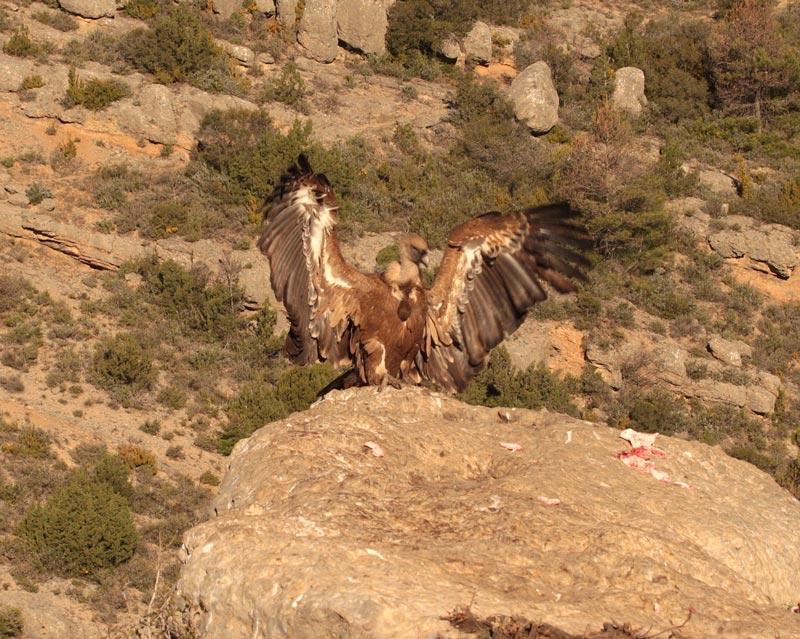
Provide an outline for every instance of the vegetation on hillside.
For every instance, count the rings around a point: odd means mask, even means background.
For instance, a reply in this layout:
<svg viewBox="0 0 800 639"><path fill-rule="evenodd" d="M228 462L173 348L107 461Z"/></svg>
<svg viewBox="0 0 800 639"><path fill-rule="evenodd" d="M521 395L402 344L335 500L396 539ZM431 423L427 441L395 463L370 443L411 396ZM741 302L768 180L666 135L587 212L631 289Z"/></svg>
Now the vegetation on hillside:
<svg viewBox="0 0 800 639"><path fill-rule="evenodd" d="M133 0L124 9L144 25L120 37L98 29L58 50L39 42L0 7L5 54L42 60L50 53L73 65L63 103L99 111L127 95L127 84L93 79L80 66L91 59L125 72L136 70L163 84L187 83L209 91L246 95L265 108L212 112L204 118L188 167L152 173L126 162L104 166L85 182L96 205L108 213L98 228L157 240L176 235L190 241L212 236L236 248L249 246L260 230L262 204L300 151L331 180L340 201L341 235L351 237L370 231L414 230L443 248L450 227L478 213L566 200L580 209L596 244L592 280L575 296L551 299L531 311L541 320L571 320L593 345L613 350L635 329L670 336L692 348L689 377L747 385L758 368L779 376L784 387L773 416L759 417L741 409L686 400L647 380L647 353L624 364L622 388L612 389L590 364L575 378L536 366L514 371L508 353L500 347L461 399L489 406L543 407L619 426L698 439L760 467L800 498L798 390L800 383L800 305L774 302L728 274L720 257L699 247L679 229L666 202L682 196L702 196L714 225L726 209L800 230L800 10L792 4L777 12L767 0L704 2L650 19L632 12L618 32L595 38L601 54L589 62L562 46L562 34L546 20L550 3L400 0L389 11L388 55L351 63L352 74L435 78L450 89L447 134L421 139L411 125L397 125L378 145L356 138L323 145L307 120L282 131L269 116L268 105L277 101L301 113L309 110L314 89L291 61L268 80L239 72L213 40L220 36L281 58L287 53L286 35L273 19L258 20L244 8L228 21L217 21L190 4ZM0 421L0 555L13 563L15 581L31 589L47 574L74 578L81 596L94 601L108 621L123 607L127 585L160 599L167 590L153 591L156 581L174 579L177 564L169 558L184 530L198 520L218 476L207 470L197 484L175 473L168 479L160 467L186 458L189 444L170 441L178 430L203 450L225 455L255 429L309 406L318 391L337 374L327 365L291 368L282 356L274 309L248 310L238 281L244 265L226 258L218 274L152 256L124 263L117 273L90 276L95 294L70 308L11 270L0 274L0 389L21 397L30 370L45 369L47 390L64 403L75 403L76 420L97 399L142 416L136 440L114 449L80 445L65 464L45 431L9 420ZM560 124L547 135L535 139L515 120L499 86L442 61L442 37L466 33L475 19L518 27L523 31L513 51L518 67L543 58L551 65L562 102ZM614 73L626 65L644 69L649 107L637 121L609 106ZM740 370L718 372L700 334L746 340L753 348L753 360ZM735 176L741 194L728 202L704 189L686 163L690 159L718 166ZM63 173L76 161L76 140L69 137L50 158L51 169ZM2 159L5 168L31 172L48 162L40 154L26 153ZM14 609L0 608L0 636L21 636L22 620ZM33 18L64 32L75 31L76 20L47 9ZM22 78L20 99L46 84L41 76ZM32 204L52 195L38 180L26 192ZM159 439L171 442L162 460L150 448ZM176 422L168 427L147 413L152 409ZM414 100L416 89L407 83L401 95ZM392 258L395 245L378 256L381 264Z"/></svg>

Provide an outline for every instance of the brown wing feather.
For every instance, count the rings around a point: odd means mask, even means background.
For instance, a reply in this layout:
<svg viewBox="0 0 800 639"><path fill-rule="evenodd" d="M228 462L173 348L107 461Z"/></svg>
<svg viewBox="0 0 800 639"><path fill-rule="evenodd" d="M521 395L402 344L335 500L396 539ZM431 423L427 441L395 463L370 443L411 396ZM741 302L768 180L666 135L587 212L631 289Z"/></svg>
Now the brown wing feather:
<svg viewBox="0 0 800 639"><path fill-rule="evenodd" d="M338 219L338 206L332 189L324 175L313 173L305 157L301 156L282 178L265 208L266 227L258 242L259 249L270 259L271 283L277 297L285 306L291 324L284 349L288 357L296 364L308 364L320 360L330 361L336 365L351 361L351 338L361 315L360 290L369 290L369 277L347 264L341 255L335 230Z"/></svg>
<svg viewBox="0 0 800 639"><path fill-rule="evenodd" d="M575 281L586 279L580 267L588 267L588 260L580 253L591 245L583 230L568 221L577 215L566 205L560 204L525 210L514 214L489 213L460 224L451 232L437 279L428 293L429 307L425 343L417 358L417 366L424 377L452 392L461 391L485 365L492 349L521 324L529 307L547 297L542 279L560 292L575 291Z"/></svg>

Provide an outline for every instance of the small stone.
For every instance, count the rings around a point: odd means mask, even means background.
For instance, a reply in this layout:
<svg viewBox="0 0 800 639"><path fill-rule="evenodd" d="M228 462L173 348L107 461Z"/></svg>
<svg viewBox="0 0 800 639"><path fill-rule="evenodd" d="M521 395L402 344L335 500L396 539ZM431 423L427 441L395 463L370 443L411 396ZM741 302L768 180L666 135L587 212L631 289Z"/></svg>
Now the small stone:
<svg viewBox="0 0 800 639"><path fill-rule="evenodd" d="M56 200L53 198L46 198L41 201L40 206L41 209L47 211L53 211L56 207Z"/></svg>
<svg viewBox="0 0 800 639"><path fill-rule="evenodd" d="M28 205L29 201L27 196L23 193L15 192L17 193L11 193L8 198L8 202L13 205L23 207Z"/></svg>
<svg viewBox="0 0 800 639"><path fill-rule="evenodd" d="M271 54L264 52L257 54L256 58L256 62L267 65L271 65L275 64L275 58Z"/></svg>

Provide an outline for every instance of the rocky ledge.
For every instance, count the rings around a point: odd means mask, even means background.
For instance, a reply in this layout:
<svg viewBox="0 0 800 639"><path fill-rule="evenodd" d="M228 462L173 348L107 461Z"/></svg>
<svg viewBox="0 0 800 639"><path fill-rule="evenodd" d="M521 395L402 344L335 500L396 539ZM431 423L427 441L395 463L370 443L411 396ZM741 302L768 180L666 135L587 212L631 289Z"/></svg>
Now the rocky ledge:
<svg viewBox="0 0 800 639"><path fill-rule="evenodd" d="M184 565L177 589L177 612L204 638L356 638L465 637L441 618L470 603L475 615L516 614L578 633L599 629L605 621L625 622L655 632L679 625L694 611L681 637L756 637L795 636L799 619L791 610L800 597L800 504L755 467L727 456L717 447L660 436L653 442L606 427L547 412L509 411L470 406L420 388L378 391L368 388L333 393L307 411L265 427L236 446L209 520L188 532L184 541Z"/></svg>

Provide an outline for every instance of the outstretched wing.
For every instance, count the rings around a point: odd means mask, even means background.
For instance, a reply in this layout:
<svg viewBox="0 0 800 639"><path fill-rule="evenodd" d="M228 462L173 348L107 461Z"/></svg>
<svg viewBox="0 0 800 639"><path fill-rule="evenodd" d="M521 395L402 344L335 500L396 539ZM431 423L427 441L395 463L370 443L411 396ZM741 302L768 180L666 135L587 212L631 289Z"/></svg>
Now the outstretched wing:
<svg viewBox="0 0 800 639"><path fill-rule="evenodd" d="M588 248L590 241L584 231L569 221L577 215L568 205L558 204L529 209L513 214L488 213L463 223L452 230L437 278L428 294L429 301L425 343L417 358L417 367L423 376L451 392L462 391L488 360L490 351L521 324L529 307L547 297L542 280L561 292L575 291L575 281L586 279L579 267L588 265L588 260L579 252Z"/></svg>
<svg viewBox="0 0 800 639"><path fill-rule="evenodd" d="M368 277L345 262L339 249L335 228L338 218L338 205L330 184L323 174L314 174L305 156L301 155L297 164L289 168L265 206L266 227L257 244L269 260L272 286L278 300L283 303L290 321L290 330L284 346L285 353L294 363L302 365L324 360L339 365L350 361L350 339L362 313L360 289L368 287Z"/></svg>

